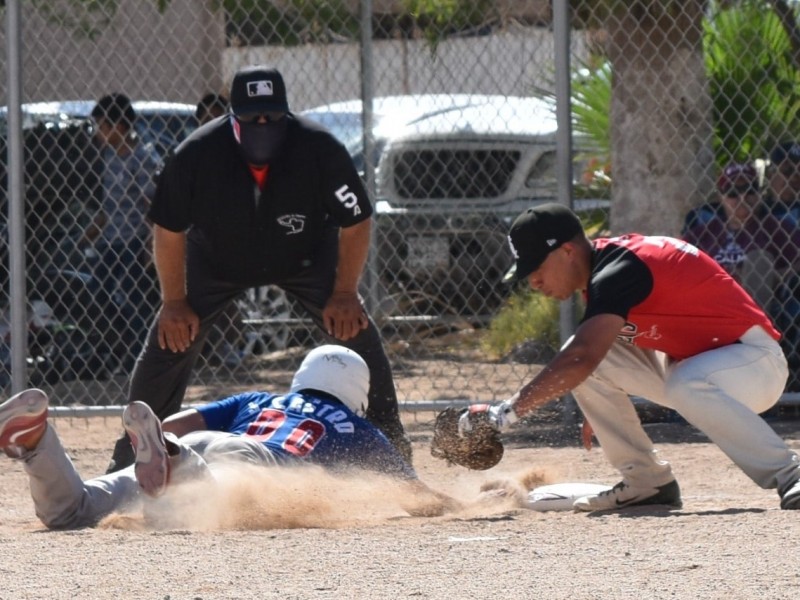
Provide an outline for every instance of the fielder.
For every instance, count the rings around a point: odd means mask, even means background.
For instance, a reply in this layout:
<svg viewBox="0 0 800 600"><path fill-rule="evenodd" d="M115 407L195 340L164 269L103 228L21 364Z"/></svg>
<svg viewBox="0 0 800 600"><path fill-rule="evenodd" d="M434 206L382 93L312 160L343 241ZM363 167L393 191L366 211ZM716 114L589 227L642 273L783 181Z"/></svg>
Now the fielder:
<svg viewBox="0 0 800 600"><path fill-rule="evenodd" d="M713 259L684 241L667 237L632 234L589 241L576 214L559 204L547 204L523 212L512 225L509 238L516 260L516 278L526 278L533 289L563 301L580 290L586 302L586 311L574 335L536 377L505 402L464 412L458 423L462 434L468 436L477 418L488 419L497 430L504 430L548 401L572 391L611 464L619 470L623 479L608 492L577 499L573 508L583 511L604 511L643 505L661 505L676 509L682 507L681 493L669 463L659 458L638 417L629 395L642 397L672 409L705 434L762 489L777 489L782 509L800 509L800 464L797 456L758 414L775 405L788 377L787 363L777 339L781 336L758 305Z"/></svg>
<svg viewBox="0 0 800 600"><path fill-rule="evenodd" d="M131 438L137 457L133 466L83 482L52 427L47 424L48 397L39 389L29 389L0 404L0 447L9 456L21 462L29 476L31 493L38 518L50 529L70 529L94 525L111 513L134 509L142 494L156 499L172 484L207 477L213 482L214 465L236 460L258 465L290 467L305 463L316 464L330 470L365 469L387 474L408 485L414 493L425 494L432 504L425 507L428 515L457 507L454 500L432 491L417 479L416 473L381 432L358 414L366 408L370 374L366 363L354 352L341 346L327 345L311 351L295 374L288 394L279 395L262 392L241 393L173 416L161 424L147 404L132 402L123 413L123 426Z"/></svg>

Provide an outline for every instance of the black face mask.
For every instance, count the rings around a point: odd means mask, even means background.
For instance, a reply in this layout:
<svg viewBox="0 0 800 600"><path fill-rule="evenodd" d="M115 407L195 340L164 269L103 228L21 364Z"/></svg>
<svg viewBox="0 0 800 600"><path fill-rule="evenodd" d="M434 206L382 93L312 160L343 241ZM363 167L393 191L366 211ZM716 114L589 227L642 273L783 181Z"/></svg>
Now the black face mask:
<svg viewBox="0 0 800 600"><path fill-rule="evenodd" d="M285 116L277 121L260 123L256 122L246 123L236 120L232 116L235 135L238 129L237 139L243 157L248 163L256 165L264 165L278 157L286 139L289 119Z"/></svg>

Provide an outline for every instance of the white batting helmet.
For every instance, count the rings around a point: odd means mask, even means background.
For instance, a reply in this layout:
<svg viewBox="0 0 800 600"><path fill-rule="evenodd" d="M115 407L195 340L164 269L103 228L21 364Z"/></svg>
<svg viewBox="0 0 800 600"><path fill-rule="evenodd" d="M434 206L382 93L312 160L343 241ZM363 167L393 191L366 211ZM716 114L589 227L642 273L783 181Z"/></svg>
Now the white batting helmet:
<svg viewBox="0 0 800 600"><path fill-rule="evenodd" d="M307 389L319 390L334 396L354 412L365 411L368 405L368 395L370 375L366 362L354 351L340 345L323 345L309 352L294 375L290 389L291 393Z"/></svg>

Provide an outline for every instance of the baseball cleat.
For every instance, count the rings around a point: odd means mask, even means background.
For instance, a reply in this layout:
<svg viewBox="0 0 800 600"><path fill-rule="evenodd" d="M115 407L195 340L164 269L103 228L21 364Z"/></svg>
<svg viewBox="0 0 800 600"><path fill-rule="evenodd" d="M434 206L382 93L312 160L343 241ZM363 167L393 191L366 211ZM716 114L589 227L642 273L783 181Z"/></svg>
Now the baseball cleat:
<svg viewBox="0 0 800 600"><path fill-rule="evenodd" d="M596 511L608 511L639 506L658 505L674 509L680 509L682 504L678 482L674 480L662 486L647 488L639 488L633 487L623 482L617 484L609 490L577 499L573 504L573 508L577 511L591 512Z"/></svg>
<svg viewBox="0 0 800 600"><path fill-rule="evenodd" d="M170 467L168 452L160 421L147 404L139 401L134 401L127 406L122 417L123 425L129 436L135 452L135 475L140 487L145 494L154 497L163 495L169 481Z"/></svg>
<svg viewBox="0 0 800 600"><path fill-rule="evenodd" d="M799 479L781 495L781 499L780 508L786 510L800 510L800 479Z"/></svg>
<svg viewBox="0 0 800 600"><path fill-rule="evenodd" d="M0 406L0 448L11 456L19 456L21 452L34 446L41 437L45 429L48 411L48 397L43 391L35 388L20 392L9 399Z"/></svg>

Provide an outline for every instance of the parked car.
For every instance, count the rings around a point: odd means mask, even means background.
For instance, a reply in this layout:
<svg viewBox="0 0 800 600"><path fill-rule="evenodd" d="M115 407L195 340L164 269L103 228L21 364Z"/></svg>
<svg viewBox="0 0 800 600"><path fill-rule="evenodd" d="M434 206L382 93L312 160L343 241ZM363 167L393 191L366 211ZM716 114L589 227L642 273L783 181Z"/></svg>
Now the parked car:
<svg viewBox="0 0 800 600"><path fill-rule="evenodd" d="M58 259L57 248L63 248L70 237L81 234L87 225L84 221L92 206L100 203L98 159L97 148L92 142L93 125L89 117L95 105L95 100L60 101L28 103L22 105L24 172L26 187L28 234L29 267L35 272L38 265L48 266ZM156 101L135 101L133 105L138 116L134 127L144 143L151 144L162 158L197 127L193 104ZM0 107L0 143L4 150L7 137L7 107ZM3 190L6 185L5 162L6 153L2 151L1 176Z"/></svg>
<svg viewBox="0 0 800 600"><path fill-rule="evenodd" d="M195 105L183 103L160 101L139 100L131 102L137 114L137 119L134 125L136 132L144 142L152 144L158 154L163 158L169 150L185 139L198 125L195 115ZM22 105L23 129L29 130L41 123L47 124L62 123L76 119L88 119L95 104L96 100L70 100L28 103ZM6 137L7 107L0 107L0 125L2 137Z"/></svg>
<svg viewBox="0 0 800 600"><path fill-rule="evenodd" d="M502 279L514 261L506 241L507 230L514 217L532 204L555 200L557 191L555 171L557 125L552 104L535 98L477 95L425 95L376 98L373 104L377 195L376 206L377 267L391 302L385 305L391 314L413 313L483 317L492 314L509 291ZM302 113L326 125L346 145L359 166L363 167L361 102L356 100L311 109Z"/></svg>
<svg viewBox="0 0 800 600"><path fill-rule="evenodd" d="M32 318L29 339L29 364L33 369L32 382L42 378L49 382L108 377L118 363L97 334L96 324L124 317L95 284L89 259L77 245L100 201L100 194L97 146L92 142L93 124L89 117L95 101L31 102L22 106L26 233L26 270L29 305L32 315L46 314L47 318ZM284 347L290 343L286 321L289 309L285 300L276 302L271 288L253 289L239 302L238 343L234 348L219 347L212 351L229 365L248 355ZM152 145L162 158L197 127L194 105L159 101L135 101L133 105L138 115L135 128L143 142ZM1 107L0 115L0 189L6 190L5 148L7 137L7 107ZM0 327L0 387L8 382L8 360L7 331ZM7 291L7 227L0 225L0 280ZM151 271L152 289L148 290L149 302L158 303L158 294L155 273ZM0 315L5 314L8 299L0 293ZM0 204L5 204L7 194L1 194ZM265 323L277 318L278 324Z"/></svg>
<svg viewBox="0 0 800 600"><path fill-rule="evenodd" d="M472 102L472 96L460 94L449 95L439 94L421 94L376 97L373 102L373 136L375 144L373 160L373 166L377 166L385 144L406 127L422 120L466 107ZM325 105L303 111L301 114L323 125L345 145L352 157L359 171L363 173L365 161L363 149L362 102L359 98Z"/></svg>

